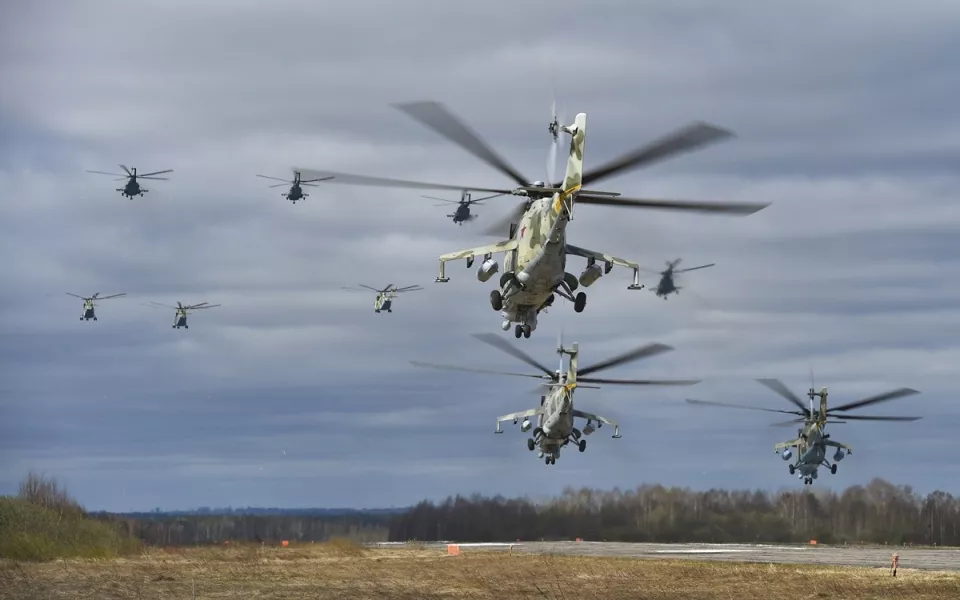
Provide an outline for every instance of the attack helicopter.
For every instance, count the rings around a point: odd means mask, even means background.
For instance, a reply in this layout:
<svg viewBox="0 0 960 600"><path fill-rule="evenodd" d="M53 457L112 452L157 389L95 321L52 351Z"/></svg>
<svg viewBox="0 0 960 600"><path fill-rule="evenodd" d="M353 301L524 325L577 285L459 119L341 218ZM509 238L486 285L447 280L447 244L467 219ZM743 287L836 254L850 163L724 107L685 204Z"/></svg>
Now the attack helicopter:
<svg viewBox="0 0 960 600"><path fill-rule="evenodd" d="M96 293L90 297L85 297L70 293L65 293L68 295L83 300L83 313L80 319L81 321L98 320L95 311L96 301L116 298L125 296L127 293L123 293L107 296L100 296L100 293Z"/></svg>
<svg viewBox="0 0 960 600"><path fill-rule="evenodd" d="M302 186L315 187L315 182L323 181L333 179L333 177L325 177L306 180L301 180L301 174L295 171L293 181L258 174L255 176L259 177L284 182L282 183L269 186L271 188L281 187L286 185L290 185L289 191L280 195L295 204L297 200L303 200L310 195L302 192Z"/></svg>
<svg viewBox="0 0 960 600"><path fill-rule="evenodd" d="M582 291L574 295L579 286L588 287L617 265L632 269L635 276L629 290L642 290L637 263L567 243L566 228L572 217L576 203L596 205L745 215L757 212L770 204L740 203L710 203L621 197L619 193L602 191L585 187L612 176L650 164L658 160L732 136L731 132L703 123L695 123L661 139L587 171L582 168L587 114L579 113L571 125L560 125L555 114L549 129L571 136L565 178L555 184L548 161L548 181L531 181L511 166L441 104L432 101L393 105L518 183L515 189L439 184L294 168L311 176L334 176L334 183L426 189L467 190L503 195L514 195L525 199L506 217L485 232L492 235L508 234L508 239L493 244L441 255L437 282L448 282L444 264L464 258L469 269L477 257L483 257L476 277L486 283L500 268L492 255L505 253L504 272L499 279L498 288L490 292L490 305L503 319L501 327L505 332L515 323L514 336L528 338L536 328L539 312L552 305L557 294L574 303L574 312L581 313L586 306L587 296ZM585 258L588 264L579 278L565 270L568 254Z"/></svg>
<svg viewBox="0 0 960 600"><path fill-rule="evenodd" d="M497 418L495 433L502 434L501 423L512 420L515 425L522 419L521 432L528 432L533 425L530 419L537 416L537 424L527 442L527 449L532 452L539 449L538 457L544 459L547 465L555 464L562 448L572 442L580 452L586 451L586 439L581 439L606 424L614 426L613 438L621 438L619 424L615 421L599 415L573 409L573 395L576 388L600 388L592 384L639 385L694 385L701 380L635 380L589 377L590 374L673 350L670 346L656 343L645 345L584 368L578 368L578 344L574 343L568 348L563 346L562 335L558 340L557 352L560 356L560 368L554 372L505 340L493 334L471 334L476 338L540 370L543 374L511 373L411 361L414 366L450 370L539 378L548 381L540 385L549 389L541 396L539 407L504 415ZM586 419L586 423L582 432L573 425L576 418ZM564 371L564 355L569 357L569 368Z"/></svg>
<svg viewBox="0 0 960 600"><path fill-rule="evenodd" d="M676 270L676 266L683 260L679 258L674 261L670 261L666 262L667 268L660 272L641 268L642 271L658 275L660 279L656 287L651 290L658 296L666 300L669 295L674 294L679 294L680 287L675 285L675 275L677 274L715 266L715 263L708 264L685 269Z"/></svg>
<svg viewBox="0 0 960 600"><path fill-rule="evenodd" d="M392 305L393 301L397 296L397 294L412 291L419 291L425 289L418 285L413 285L402 288L396 288L392 283L382 289L378 289L362 284L358 284L363 290L356 288L344 287L340 289L351 291L364 291L369 290L377 293L374 303L374 309L377 314L384 310L392 314Z"/></svg>
<svg viewBox="0 0 960 600"><path fill-rule="evenodd" d="M125 166L121 164L120 166L127 175L89 170L85 171L91 173L109 175L117 177L116 181L127 179L127 182L123 188L117 188L116 191L131 199L137 195L141 196L150 190L140 187L138 180L169 180L165 177L156 177L156 175L164 174L173 172L172 168L165 170L143 174L138 174L136 167L129 169Z"/></svg>
<svg viewBox="0 0 960 600"><path fill-rule="evenodd" d="M911 388L901 388L831 408L827 406L827 387L816 393L812 382L807 394L809 398L809 407L804 406L803 402L777 379L758 379L757 381L783 397L800 409L795 411L762 408L736 404L687 399L687 403L746 409L795 415L802 417L773 425L780 426L802 423L796 439L776 444L773 453L779 453L784 461L789 461L793 455L792 447L798 452L795 459L788 467L789 473L803 480L805 485L811 485L818 476L819 467L828 468L832 474L836 474L838 462L847 454L852 454L852 448L848 445L832 440L826 429L826 424L844 424L850 421L917 421L920 417L849 415L846 411L921 393ZM826 460L827 447L836 448L832 464ZM814 398L819 398L819 409L814 406Z"/></svg>
<svg viewBox="0 0 960 600"><path fill-rule="evenodd" d="M212 305L206 302L201 303L194 305L184 305L178 301L177 306L173 306L155 302L150 302L150 305L176 310L174 323L171 327L178 329L182 327L189 328L187 321L187 316L193 311L223 306L219 304Z"/></svg>
<svg viewBox="0 0 960 600"><path fill-rule="evenodd" d="M503 194L496 194L476 199L471 199L470 191L462 190L460 202L426 195L420 196L423 198L437 200L447 204L437 204L433 206L445 206L448 204L456 204L457 206L453 214L445 215L449 218L456 224L462 226L463 222L474 220L477 216L471 214L470 206L485 206L479 202L502 195Z"/></svg>

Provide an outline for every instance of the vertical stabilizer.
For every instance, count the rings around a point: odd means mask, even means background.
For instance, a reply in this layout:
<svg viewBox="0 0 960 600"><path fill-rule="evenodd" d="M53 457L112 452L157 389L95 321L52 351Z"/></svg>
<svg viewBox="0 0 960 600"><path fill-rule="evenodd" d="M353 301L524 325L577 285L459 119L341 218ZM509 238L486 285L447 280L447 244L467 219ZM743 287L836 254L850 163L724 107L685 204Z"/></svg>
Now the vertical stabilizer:
<svg viewBox="0 0 960 600"><path fill-rule="evenodd" d="M586 123L586 112L577 114L573 125L563 127L564 131L571 134L571 139L565 177L563 184L564 191L568 192L577 187L581 184L583 169L583 156L585 143Z"/></svg>
<svg viewBox="0 0 960 600"><path fill-rule="evenodd" d="M575 384L577 380L578 356L578 343L573 343L569 351L570 356L569 367L567 378L567 384Z"/></svg>
<svg viewBox="0 0 960 600"><path fill-rule="evenodd" d="M820 411L821 417L825 419L827 415L827 387L822 387L819 394L820 398Z"/></svg>

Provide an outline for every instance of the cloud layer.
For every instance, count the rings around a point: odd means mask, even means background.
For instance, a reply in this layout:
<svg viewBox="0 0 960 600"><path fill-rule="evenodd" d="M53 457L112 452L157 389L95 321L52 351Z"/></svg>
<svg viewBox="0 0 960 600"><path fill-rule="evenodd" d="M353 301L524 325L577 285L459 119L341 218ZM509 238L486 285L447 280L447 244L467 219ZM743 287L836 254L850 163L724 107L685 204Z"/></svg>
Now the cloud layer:
<svg viewBox="0 0 960 600"><path fill-rule="evenodd" d="M957 241L960 137L956 67L960 7L933 0L904 7L871 3L693 2L651 8L632 2L439 3L368 1L325 7L308 2L85 3L83 9L38 2L5 10L0 31L0 281L0 492L11 491L28 468L60 475L87 506L117 510L208 505L390 506L462 492L546 495L570 485L631 487L641 483L772 488L795 484L771 447L792 434L759 414L689 406L686 396L787 408L751 378L776 376L801 395L812 371L836 403L907 385L924 393L869 413L923 415L918 423L842 425L833 434L857 451L817 485L844 486L879 476L927 490L960 492L955 438L960 412L952 397L960 362L960 245ZM733 218L580 206L569 229L571 243L629 258L653 269L672 259L718 265L683 278L684 292L665 302L645 291L627 292L630 273L617 268L592 287L584 314L559 301L523 348L552 365L557 334L580 343L585 364L654 340L677 350L609 373L624 377L705 378L694 388L581 390L577 405L621 420L624 438L612 441L604 429L591 437L587 453L567 453L549 470L528 453L518 430L492 435L495 416L536 405L532 381L415 369L409 359L513 371L524 366L469 338L468 332L500 331L483 285L461 263L449 264L450 284L434 284L438 254L491 242L478 231L512 208L512 199L489 200L474 223L458 228L417 191L322 185L294 207L253 175L289 176L291 165L479 186L506 185L504 178L388 106L392 102L433 99L447 103L531 180L545 177L549 107L554 93L562 113L589 112L586 164L597 164L696 119L734 129L738 139L604 182L602 187L629 195L774 203L753 217ZM110 179L83 170L112 170L118 162L145 170L176 169L169 181L150 182L145 198L123 199ZM390 282L427 288L398 298L393 314L373 314L372 297L339 290L360 283L380 287ZM190 330L171 330L173 314L141 305L150 301L224 304L192 316ZM99 322L79 322L80 302L64 293L88 294L128 293L98 306Z"/></svg>

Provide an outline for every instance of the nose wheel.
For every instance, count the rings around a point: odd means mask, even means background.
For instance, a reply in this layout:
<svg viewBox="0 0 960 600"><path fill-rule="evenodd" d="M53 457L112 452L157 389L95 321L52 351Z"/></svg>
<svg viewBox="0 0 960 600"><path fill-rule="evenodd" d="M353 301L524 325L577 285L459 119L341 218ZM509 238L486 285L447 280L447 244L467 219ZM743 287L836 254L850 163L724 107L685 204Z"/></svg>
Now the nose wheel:
<svg viewBox="0 0 960 600"><path fill-rule="evenodd" d="M519 324L515 326L514 333L515 337L519 339L522 336L527 339L529 339L532 333L532 329L530 325L523 325Z"/></svg>
<svg viewBox="0 0 960 600"><path fill-rule="evenodd" d="M545 457L545 464L550 465L555 465L555 460L556 460L555 456L551 455L549 455Z"/></svg>

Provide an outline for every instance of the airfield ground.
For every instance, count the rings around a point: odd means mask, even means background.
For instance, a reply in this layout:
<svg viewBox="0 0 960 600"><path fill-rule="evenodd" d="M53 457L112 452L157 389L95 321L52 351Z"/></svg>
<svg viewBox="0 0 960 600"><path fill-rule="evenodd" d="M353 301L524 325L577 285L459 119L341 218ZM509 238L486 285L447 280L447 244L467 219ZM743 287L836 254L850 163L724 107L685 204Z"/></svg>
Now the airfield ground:
<svg viewBox="0 0 960 600"><path fill-rule="evenodd" d="M448 556L446 546L364 548L345 542L278 547L240 546L182 549L150 549L135 557L97 561L73 560L31 564L0 561L0 598L33 599L184 599L245 598L297 600L318 599L510 599L514 598L577 599L712 600L716 599L827 598L834 600L927 600L960 598L960 572L915 569L913 552L901 551L901 568L896 579L890 576L885 560L871 568L816 565L754 564L703 561L711 555L684 554L693 558L623 558L624 549L616 549L617 557L538 554L533 546L514 551L462 545L460 556ZM601 546L592 546L590 553L597 553ZM590 544L577 544L584 551Z"/></svg>

